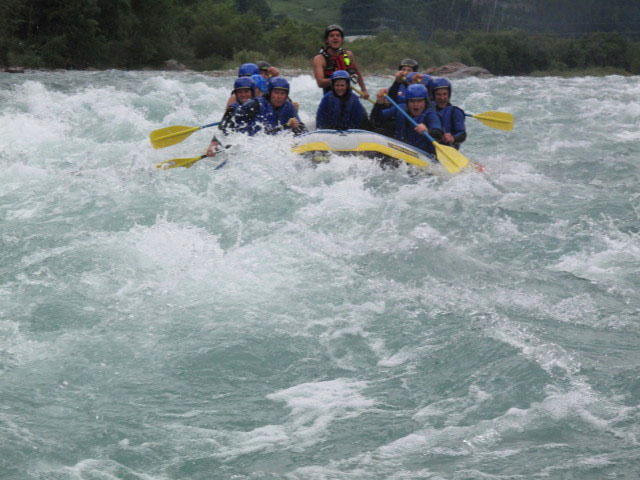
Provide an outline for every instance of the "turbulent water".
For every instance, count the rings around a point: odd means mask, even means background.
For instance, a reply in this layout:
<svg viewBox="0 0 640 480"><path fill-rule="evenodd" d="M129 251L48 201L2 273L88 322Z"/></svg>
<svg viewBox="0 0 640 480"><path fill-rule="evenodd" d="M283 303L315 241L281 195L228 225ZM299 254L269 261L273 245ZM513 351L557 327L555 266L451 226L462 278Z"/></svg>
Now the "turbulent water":
<svg viewBox="0 0 640 480"><path fill-rule="evenodd" d="M453 100L468 112L508 111L517 118L513 132L498 131L469 118L465 156L484 165L486 170L445 177L412 174L407 168L385 169L365 158L338 158L315 167L290 152L291 137L231 137L224 158L201 161L189 169L157 170L154 164L170 158L199 156L208 144L214 129L199 131L178 145L154 151L148 141L149 131L171 125L199 126L220 119L233 79L190 74L111 72L0 74L0 478L14 480L319 479L634 479L640 476L640 94L640 77L467 79L454 82ZM302 120L310 121L321 96L310 76L293 77L291 97L300 103ZM370 92L391 82L381 77L369 79Z"/></svg>

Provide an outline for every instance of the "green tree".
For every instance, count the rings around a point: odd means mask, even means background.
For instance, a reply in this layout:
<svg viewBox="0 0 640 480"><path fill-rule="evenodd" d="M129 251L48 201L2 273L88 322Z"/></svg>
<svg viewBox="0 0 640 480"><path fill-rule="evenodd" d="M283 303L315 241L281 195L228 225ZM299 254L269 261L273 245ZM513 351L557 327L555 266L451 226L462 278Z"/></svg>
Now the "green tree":
<svg viewBox="0 0 640 480"><path fill-rule="evenodd" d="M252 13L258 16L262 20L269 18L272 14L271 10L269 6L265 0L235 0L237 10L241 13Z"/></svg>
<svg viewBox="0 0 640 480"><path fill-rule="evenodd" d="M620 67L624 68L628 67L627 53L628 49L628 40L622 35L615 33L596 33L582 38L582 48L585 53L586 61L589 65L603 67L607 66Z"/></svg>
<svg viewBox="0 0 640 480"><path fill-rule="evenodd" d="M239 14L233 1L215 2L211 1L203 2L194 10L194 25L189 35L190 43L194 49L196 58L202 59L214 55L227 59L232 59L236 52L243 50L252 50L259 49L263 39L263 30L260 18L254 13Z"/></svg>
<svg viewBox="0 0 640 480"><path fill-rule="evenodd" d="M104 38L101 33L98 20L99 10L96 0L69 0L65 1L25 0L23 5L19 36L38 52L45 64L56 67L75 68L87 67L93 58L100 58L104 55L103 44Z"/></svg>
<svg viewBox="0 0 640 480"><path fill-rule="evenodd" d="M548 53L533 40L522 32L516 31L489 33L472 33L468 35L464 42L477 64L497 74L526 74L538 69L547 68L549 61Z"/></svg>
<svg viewBox="0 0 640 480"><path fill-rule="evenodd" d="M267 34L265 40L270 50L274 55L279 57L293 55L302 55L311 57L316 54L320 47L321 43L321 36L319 28L311 28L292 19L286 18L283 22Z"/></svg>
<svg viewBox="0 0 640 480"><path fill-rule="evenodd" d="M22 19L23 1L19 0L2 0L0 3L0 65L9 65L9 51L16 47L16 35L19 30Z"/></svg>
<svg viewBox="0 0 640 480"><path fill-rule="evenodd" d="M129 53L126 66L159 65L164 61L177 55L184 44L179 22L181 18L179 5L172 0L132 0L131 4L133 16L131 30L128 36L127 46Z"/></svg>

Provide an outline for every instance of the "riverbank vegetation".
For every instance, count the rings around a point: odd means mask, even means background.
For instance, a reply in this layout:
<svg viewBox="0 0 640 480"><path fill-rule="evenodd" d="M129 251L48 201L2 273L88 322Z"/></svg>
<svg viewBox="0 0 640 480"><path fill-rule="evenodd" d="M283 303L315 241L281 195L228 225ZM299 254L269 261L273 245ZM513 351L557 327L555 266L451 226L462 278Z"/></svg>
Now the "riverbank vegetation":
<svg viewBox="0 0 640 480"><path fill-rule="evenodd" d="M320 47L324 24L314 24L312 16L305 22L274 14L265 0L72 0L58 1L36 0L4 0L0 5L0 66L18 65L30 68L110 68L133 69L162 67L165 61L172 58L195 70L209 70L231 68L248 61L266 60L283 67L310 68L310 60ZM566 36L533 33L518 29L483 31L471 28L467 30L436 30L425 37L418 32L397 34L387 29L374 36L358 39L348 44L362 67L367 71L394 69L401 58L413 57L425 68L456 61L485 68L498 75L523 75L553 72L558 74L589 71L640 74L640 42L631 40L630 36L612 32L603 32Z"/></svg>

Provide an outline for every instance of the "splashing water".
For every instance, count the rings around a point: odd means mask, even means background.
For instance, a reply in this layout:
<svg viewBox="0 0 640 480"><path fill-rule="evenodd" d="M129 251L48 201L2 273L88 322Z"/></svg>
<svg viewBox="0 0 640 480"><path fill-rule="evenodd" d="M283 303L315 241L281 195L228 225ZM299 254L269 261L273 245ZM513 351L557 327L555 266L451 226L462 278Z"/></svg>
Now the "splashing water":
<svg viewBox="0 0 640 480"><path fill-rule="evenodd" d="M189 169L158 171L153 165L169 158L202 154L214 132L209 128L170 148L154 151L146 139L151 130L175 124L197 126L216 121L221 115L233 80L186 73L112 72L0 74L0 240L0 479L316 479L635 478L639 475L640 331L640 77L463 79L454 83L453 101L472 114L495 109L515 114L514 132L496 131L468 118L464 155L485 165L485 172L438 178L382 168L364 158L338 158L315 167L290 152L291 137L229 137L225 168L214 170L217 160L204 159ZM310 75L290 79L303 121L313 120L321 95ZM367 80L371 92L392 82L376 76Z"/></svg>

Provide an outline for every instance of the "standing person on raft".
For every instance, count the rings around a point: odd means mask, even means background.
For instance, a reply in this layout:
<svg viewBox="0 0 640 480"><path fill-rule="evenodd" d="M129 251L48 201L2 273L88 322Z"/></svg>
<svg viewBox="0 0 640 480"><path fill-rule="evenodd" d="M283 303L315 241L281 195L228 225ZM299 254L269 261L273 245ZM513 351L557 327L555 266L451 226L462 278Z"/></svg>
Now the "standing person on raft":
<svg viewBox="0 0 640 480"><path fill-rule="evenodd" d="M344 40L344 30L338 25L330 25L325 29L324 36L325 45L313 59L313 68L314 74L318 87L322 88L325 94L331 90L331 75L334 71L341 70L347 71L352 78L356 79L359 86L365 99L369 97L364 80L356 64L354 56L352 52L342 48Z"/></svg>

